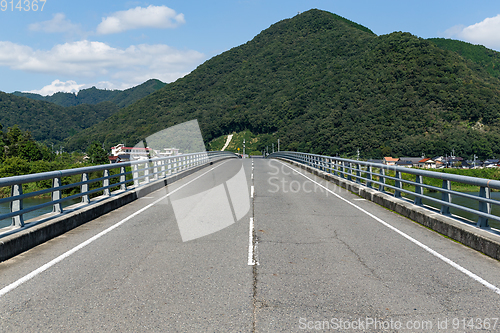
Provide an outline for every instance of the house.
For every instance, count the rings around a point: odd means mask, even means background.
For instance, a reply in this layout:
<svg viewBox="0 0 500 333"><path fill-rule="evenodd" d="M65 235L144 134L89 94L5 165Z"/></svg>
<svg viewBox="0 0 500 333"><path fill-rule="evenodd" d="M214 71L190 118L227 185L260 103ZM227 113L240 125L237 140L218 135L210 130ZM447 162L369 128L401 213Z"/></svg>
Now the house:
<svg viewBox="0 0 500 333"><path fill-rule="evenodd" d="M383 164L383 160L374 159L370 159L366 162L378 164Z"/></svg>
<svg viewBox="0 0 500 333"><path fill-rule="evenodd" d="M121 161L130 160L146 159L152 157L154 154L154 150L148 147L144 148L134 147L125 147L124 144L119 144L116 146L111 148L111 156L119 157Z"/></svg>
<svg viewBox="0 0 500 333"><path fill-rule="evenodd" d="M396 162L399 161L399 158L385 157L383 159L383 164L387 165L391 165L392 166L396 165Z"/></svg>
<svg viewBox="0 0 500 333"><path fill-rule="evenodd" d="M410 166L407 162L406 165L406 166L413 167L418 167L419 165L419 161L423 158L421 157L402 157L398 159L400 162L403 161L410 162L411 164Z"/></svg>
<svg viewBox="0 0 500 333"><path fill-rule="evenodd" d="M484 167L489 168L498 167L499 165L499 160L497 159L487 159L489 160L485 160L483 164Z"/></svg>
<svg viewBox="0 0 500 333"><path fill-rule="evenodd" d="M460 167L465 169L466 168L471 168L473 167L472 163L473 165L473 162L465 160L464 159L461 163L461 166Z"/></svg>
<svg viewBox="0 0 500 333"><path fill-rule="evenodd" d="M435 162L430 158L424 158L418 161L418 167L421 168L430 168L430 165L434 165L435 167Z"/></svg>
<svg viewBox="0 0 500 333"><path fill-rule="evenodd" d="M179 149L175 148L163 148L164 152L162 152L159 150L155 150L156 155L160 157L166 157L175 156L179 154Z"/></svg>
<svg viewBox="0 0 500 333"><path fill-rule="evenodd" d="M175 148L165 148L162 150L155 150L149 147L145 148L133 147L127 147L123 144L119 144L116 146L111 148L111 157L119 157L116 159L109 159L115 161L114 163L133 160L146 159L154 157L166 157L175 156L179 154L179 149Z"/></svg>
<svg viewBox="0 0 500 333"><path fill-rule="evenodd" d="M400 160L396 162L396 166L405 167L411 167L409 168L413 167L413 163L411 161L407 160L401 160L400 158Z"/></svg>
<svg viewBox="0 0 500 333"><path fill-rule="evenodd" d="M436 160L429 158L424 158L419 161L419 163L418 163L420 168L426 168L431 169L438 168L442 168L444 167L444 163L438 160Z"/></svg>

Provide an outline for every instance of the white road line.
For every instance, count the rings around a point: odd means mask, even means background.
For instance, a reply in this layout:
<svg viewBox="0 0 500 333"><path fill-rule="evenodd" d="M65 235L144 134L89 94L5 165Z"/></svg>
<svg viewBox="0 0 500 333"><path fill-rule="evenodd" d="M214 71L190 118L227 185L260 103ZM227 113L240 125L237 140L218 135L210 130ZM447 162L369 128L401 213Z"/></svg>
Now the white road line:
<svg viewBox="0 0 500 333"><path fill-rule="evenodd" d="M46 270L93 242L116 228L120 226L129 220L138 215L182 188L186 186L210 172L228 162L228 160L217 166L212 168L206 172L183 185L157 200L132 214L131 215L103 231L77 246L49 262L37 269L0 290L0 298L4 295Z"/></svg>
<svg viewBox="0 0 500 333"><path fill-rule="evenodd" d="M254 198L254 187L252 184L251 189L251 196L249 197Z"/></svg>
<svg viewBox="0 0 500 333"><path fill-rule="evenodd" d="M488 282L482 278L456 263L450 259L444 256L396 228L379 218L360 207L356 205L348 200L343 198L326 187L317 182L303 174L299 172L296 172L305 178L315 183L319 186L323 188L338 198L349 204L355 208L366 214L385 226L399 234L410 241L433 255L438 258L442 260L463 273L470 277L476 281L482 284L491 290L500 295L500 288ZM295 170L289 166L284 163L279 162L290 169Z"/></svg>
<svg viewBox="0 0 500 333"><path fill-rule="evenodd" d="M248 257L248 265L255 265L254 256L253 234L254 230L254 222L253 217L250 217L249 230L249 238Z"/></svg>

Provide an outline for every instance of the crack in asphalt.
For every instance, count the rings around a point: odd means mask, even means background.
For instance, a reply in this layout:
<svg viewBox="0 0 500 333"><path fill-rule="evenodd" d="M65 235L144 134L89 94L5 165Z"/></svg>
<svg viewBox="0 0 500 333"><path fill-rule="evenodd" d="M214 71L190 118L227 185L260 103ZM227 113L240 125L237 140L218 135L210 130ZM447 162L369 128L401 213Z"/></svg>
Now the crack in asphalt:
<svg viewBox="0 0 500 333"><path fill-rule="evenodd" d="M253 313L252 328L252 332L254 333L256 332L257 312L259 307L259 303L257 299L258 270L256 250L257 238L256 231L255 233L255 226L252 231L252 248L253 246L252 260L254 264L252 268L252 276L253 282L252 286L253 290L252 292L253 304ZM252 216L255 224L255 192L251 199L252 211ZM251 180L251 185L254 186L255 180L254 174L253 161L252 162L252 167L251 171L252 175Z"/></svg>

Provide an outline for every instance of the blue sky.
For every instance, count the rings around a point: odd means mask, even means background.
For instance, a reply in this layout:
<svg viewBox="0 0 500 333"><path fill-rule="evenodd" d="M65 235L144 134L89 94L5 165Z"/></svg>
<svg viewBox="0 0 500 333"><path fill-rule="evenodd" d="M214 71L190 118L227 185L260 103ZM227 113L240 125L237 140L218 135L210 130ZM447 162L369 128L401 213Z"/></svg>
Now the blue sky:
<svg viewBox="0 0 500 333"><path fill-rule="evenodd" d="M5 92L28 91L49 95L57 91L75 91L93 86L104 89L125 89L139 84L151 78L157 78L165 82L171 82L185 75L210 58L248 41L272 24L312 8L316 8L332 12L368 27L378 35L399 31L406 31L423 38L442 37L458 39L500 50L500 1L422 0L418 1L328 0L232 0L196 1L192 0L154 1L102 1L22 0L22 11L18 7L19 0L0 0L0 90Z"/></svg>

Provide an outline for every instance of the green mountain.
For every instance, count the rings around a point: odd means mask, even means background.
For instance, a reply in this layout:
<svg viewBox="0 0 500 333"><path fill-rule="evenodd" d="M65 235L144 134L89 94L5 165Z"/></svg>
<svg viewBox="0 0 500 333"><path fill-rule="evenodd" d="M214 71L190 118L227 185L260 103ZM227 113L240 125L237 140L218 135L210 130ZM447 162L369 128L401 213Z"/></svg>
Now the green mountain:
<svg viewBox="0 0 500 333"><path fill-rule="evenodd" d="M119 110L118 106L111 102L104 102L94 105L87 104L69 107L63 107L53 103L35 100L0 92L0 124L6 129L17 125L24 131L30 131L33 138L38 141L48 145L56 144L57 146L66 138L84 129L92 126L101 122Z"/></svg>
<svg viewBox="0 0 500 333"><path fill-rule="evenodd" d="M449 50L442 49L433 42L402 32L378 36L366 28L331 13L318 10L311 10L291 18L276 23L245 44L214 57L183 78L121 110L104 121L71 137L66 146L76 150L85 150L93 140L100 140L108 147L120 143L132 145L151 134L184 121L198 119L206 143L219 136L248 129L257 135L267 133L281 140L281 149L326 154L352 154L359 148L362 157L439 155L449 153L454 149L457 155L468 157L475 153L482 158L500 155L500 80L489 73L487 69Z"/></svg>
<svg viewBox="0 0 500 333"><path fill-rule="evenodd" d="M97 124L117 112L120 108L125 107L165 86L163 82L152 79L138 86L122 91L99 90L94 87L80 91L78 95L69 93L59 93L45 97L37 94L21 93L7 94L0 91L0 124L6 129L17 124L23 131L30 131L34 139L47 145L63 146L62 141L82 130Z"/></svg>
<svg viewBox="0 0 500 333"><path fill-rule="evenodd" d="M36 94L19 92L17 91L11 94L16 96L54 103L65 107L86 104L94 105L104 102L111 102L120 107L125 107L142 98L164 87L166 84L159 80L155 79L150 79L142 84L123 91L119 90L102 90L95 87L84 89L77 93L79 94L58 92L51 96L44 96Z"/></svg>

